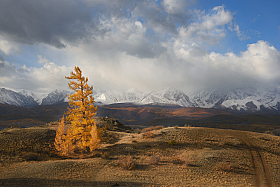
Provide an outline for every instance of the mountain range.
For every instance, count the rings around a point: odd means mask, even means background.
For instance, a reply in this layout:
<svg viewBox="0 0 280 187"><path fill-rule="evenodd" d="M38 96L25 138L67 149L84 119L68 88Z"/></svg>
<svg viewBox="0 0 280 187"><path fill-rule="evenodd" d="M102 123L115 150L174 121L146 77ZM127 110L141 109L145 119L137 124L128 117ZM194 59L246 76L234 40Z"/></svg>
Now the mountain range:
<svg viewBox="0 0 280 187"><path fill-rule="evenodd" d="M227 110L242 111L254 112L261 111L269 111L280 112L280 88L243 88L231 90L226 92L222 92L217 90L207 89L201 90L188 95L178 89L172 88L167 88L160 90L153 91L145 93L135 89L131 89L124 91L110 90L104 91L94 88L93 93L97 105L105 105L117 103L132 103L142 105L150 104L163 105L178 105L182 107L190 107L211 108ZM37 105L49 105L67 101L67 95L71 92L63 90L56 90L48 94L41 94L41 95L23 90L17 92L3 88L0 88L0 103L31 108Z"/></svg>

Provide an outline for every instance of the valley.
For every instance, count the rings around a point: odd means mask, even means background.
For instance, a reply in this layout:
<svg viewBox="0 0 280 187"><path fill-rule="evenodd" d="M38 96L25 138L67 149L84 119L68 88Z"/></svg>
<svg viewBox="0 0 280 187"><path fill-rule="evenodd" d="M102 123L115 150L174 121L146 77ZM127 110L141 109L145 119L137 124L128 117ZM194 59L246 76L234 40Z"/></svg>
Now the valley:
<svg viewBox="0 0 280 187"><path fill-rule="evenodd" d="M280 115L276 114L245 112L239 112L228 110L223 110L192 107L183 107L176 105L157 105L153 104L143 105L137 105L130 103L118 103L120 104L102 105L98 105L97 117L107 117L116 119L125 125L135 128L144 128L150 126L183 126L204 127L242 130L258 132L270 132L279 135L280 133ZM30 108L21 107L10 105L0 104L0 130L6 128L15 127L19 127L23 128L42 125L59 120L64 114L69 104L62 102L51 105L40 105Z"/></svg>

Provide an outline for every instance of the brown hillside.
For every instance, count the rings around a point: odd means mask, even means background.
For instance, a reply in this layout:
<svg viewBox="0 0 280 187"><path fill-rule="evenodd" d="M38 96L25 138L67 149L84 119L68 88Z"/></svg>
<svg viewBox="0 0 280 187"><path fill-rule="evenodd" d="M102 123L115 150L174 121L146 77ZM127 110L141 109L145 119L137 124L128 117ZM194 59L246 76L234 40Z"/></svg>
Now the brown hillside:
<svg viewBox="0 0 280 187"><path fill-rule="evenodd" d="M97 150L94 157L85 159L62 159L53 154L53 148L54 134L50 127L40 128L16 129L7 129L0 132L0 186L216 186L280 186L280 153L279 149L280 137L267 134L229 130L192 127L175 127L164 128L156 127L147 129L137 133L131 133L110 131L111 136L115 137L114 141L109 143L104 142L101 148Z"/></svg>

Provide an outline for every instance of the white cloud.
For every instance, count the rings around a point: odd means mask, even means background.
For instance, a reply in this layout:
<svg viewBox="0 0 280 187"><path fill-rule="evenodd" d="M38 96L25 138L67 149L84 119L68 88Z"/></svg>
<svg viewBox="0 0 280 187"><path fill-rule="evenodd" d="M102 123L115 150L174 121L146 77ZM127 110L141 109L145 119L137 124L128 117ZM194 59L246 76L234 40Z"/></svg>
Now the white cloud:
<svg viewBox="0 0 280 187"><path fill-rule="evenodd" d="M38 57L38 62L39 64L43 64L50 63L50 60L49 60L45 58L41 55L36 56Z"/></svg>
<svg viewBox="0 0 280 187"><path fill-rule="evenodd" d="M250 37L246 35L245 35L243 31L240 31L239 27L235 22L234 27L234 32L235 30L238 37L240 41L241 39L241 41L244 40L250 39Z"/></svg>
<svg viewBox="0 0 280 187"><path fill-rule="evenodd" d="M9 41L7 40L1 39L3 37L0 37L0 50L3 52L5 53L3 54L9 55L14 54L20 52L20 48L19 45L14 42Z"/></svg>
<svg viewBox="0 0 280 187"><path fill-rule="evenodd" d="M188 5L183 1L164 0L161 4L154 1L97 1L83 0L87 2L88 7L81 6L78 10L69 5L67 11L62 15L67 16L73 9L77 11L92 9L95 14L91 19L91 27L87 21L88 13L83 17L84 13L77 14L77 25L84 23L86 28L71 31L60 37L63 32L59 31L53 32L49 28L46 39L40 29L38 38L32 38L31 46L36 42L36 49L33 55L38 60L36 65L42 67L29 67L32 65L23 65L17 69L12 63L5 61L0 61L0 86L44 91L49 92L57 88L66 89L68 81L64 78L74 70L74 66L78 66L82 69L84 76L89 77L89 84L104 89L125 89L135 87L141 90L151 90L168 86L173 86L185 90L190 88L205 87L237 87L242 86L275 83L279 80L279 64L280 58L279 51L266 42L262 41L248 45L247 50L238 54L231 52L223 54L207 50L208 46L218 45L227 35L227 31L233 31L241 39L247 38L234 20L234 14L222 6L215 7L208 12L199 10L192 11L193 17L190 16L191 12L186 9ZM6 44L0 44L0 49L6 54L13 54L20 49L21 40L13 43L7 38L6 42L13 47L8 48ZM58 38L58 42L47 40L51 38ZM72 24L68 21L65 28L70 28ZM59 48L59 44L66 44L64 49ZM75 35L74 40L68 38Z"/></svg>
<svg viewBox="0 0 280 187"><path fill-rule="evenodd" d="M187 2L184 0L163 0L163 4L165 9L167 13L171 14L175 14L179 12L184 12L187 6Z"/></svg>
<svg viewBox="0 0 280 187"><path fill-rule="evenodd" d="M28 68L24 65L18 69L12 64L6 61L5 61L3 66L0 65L0 74L1 74L0 78L1 86L4 87L16 89L22 89L38 91L44 91L47 93L52 91L58 88L63 89L67 89L67 80L65 80L65 75L68 75L72 69L65 66L59 66L51 62L44 64L44 66L40 68Z"/></svg>
<svg viewBox="0 0 280 187"><path fill-rule="evenodd" d="M233 18L233 14L229 11L227 9L226 11L224 6L217 6L219 7L214 7L210 13L208 14L204 14L206 13L197 10L193 12L196 14L196 18L195 22L191 23L187 28L181 27L179 30L179 34L181 38L182 39L187 40L192 39L190 40L195 40L200 43L206 43L209 45L216 45L220 40L226 36L226 32L225 25L231 23Z"/></svg>

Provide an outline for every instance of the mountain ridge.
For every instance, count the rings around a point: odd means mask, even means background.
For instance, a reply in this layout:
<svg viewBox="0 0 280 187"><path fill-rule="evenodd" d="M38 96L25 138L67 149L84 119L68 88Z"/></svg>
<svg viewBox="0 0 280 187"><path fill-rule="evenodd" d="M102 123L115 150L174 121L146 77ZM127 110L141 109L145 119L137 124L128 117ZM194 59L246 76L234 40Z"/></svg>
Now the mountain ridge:
<svg viewBox="0 0 280 187"><path fill-rule="evenodd" d="M107 105L117 103L132 103L142 105L150 104L165 105L178 105L182 107L191 107L210 108L226 110L254 112L267 111L280 112L280 88L267 88L263 89L259 88L242 88L236 89L226 92L222 92L217 90L207 89L201 90L189 95L175 88L169 87L161 90L156 90L149 92L142 92L136 89L131 89L124 91L110 90L106 91L95 89L92 91L97 105ZM71 92L63 90L56 90L48 94L48 95L41 99L41 103L36 98L36 94L32 93L27 94L24 91L18 92L1 88L0 93L0 103L26 107L33 107L37 105L49 105L61 102L67 102L67 95Z"/></svg>

